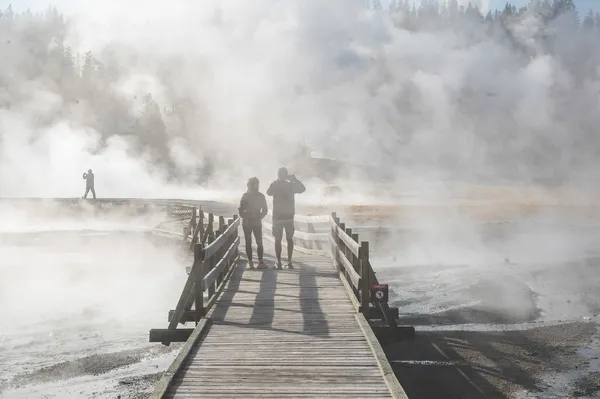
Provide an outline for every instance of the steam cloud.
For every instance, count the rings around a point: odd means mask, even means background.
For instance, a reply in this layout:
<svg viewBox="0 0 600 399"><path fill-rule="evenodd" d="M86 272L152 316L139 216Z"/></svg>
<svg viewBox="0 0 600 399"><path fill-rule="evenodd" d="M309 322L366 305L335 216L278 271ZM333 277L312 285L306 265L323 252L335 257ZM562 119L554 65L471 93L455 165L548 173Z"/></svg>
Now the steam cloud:
<svg viewBox="0 0 600 399"><path fill-rule="evenodd" d="M264 184L274 177L278 165L289 165L305 181L310 179L292 159L299 145L306 143L320 156L373 167L370 186L352 179L337 182L357 199L358 195L382 198L397 189L420 205L428 199L451 198L455 193L437 185L409 190L411 184L439 180L495 183L509 180L514 188L534 181L587 188L598 175L600 108L599 29L576 30L568 13L548 21L536 9L492 23L465 16L430 17L425 10L417 20L402 11L376 10L362 0L237 0L173 1L111 0L83 3L76 0L57 0L55 5L69 14L66 20L51 10L41 14L1 15L0 35L0 196L74 197L83 194L82 172L90 167L96 172L97 192L101 197L238 197L246 178L256 174ZM533 269L545 269L551 257L556 263L597 249L597 233L584 237L564 230L565 220L543 226L524 223L493 234L514 236L511 240L489 243L481 229L457 210L447 206L444 220L432 211L406 213L416 231L394 234L383 243L381 253L394 253L389 269L402 272L402 282L412 269L415 282L423 282L428 268L434 283L471 283L476 270L492 282L500 282L509 274L512 279L493 292L495 306L508 308L510 313L531 313L512 281ZM180 286L178 262L169 253L152 264L152 272L136 293L142 299L167 277L171 291L153 302L154 314L164 318L164 303L172 301ZM133 253L149 250L142 239L102 261L111 265L108 276L123 276L122 283L108 287L126 295L132 280L146 265L125 266ZM80 287L99 287L96 274L66 264L51 282L61 288L81 280ZM593 273L582 267L577 273L551 274L547 280L569 282L575 295ZM29 284L16 268L4 267L6 296ZM78 312L80 303L108 302L107 315L117 302L95 292L96 297L66 308L65 313ZM102 257L113 247L110 239L91 248L90 257ZM316 184L308 184L309 192L298 199L324 201ZM14 318L36 304L24 303L22 308L0 310ZM0 248L7 259L14 257L15 248ZM377 180L385 176L397 184L378 185ZM150 248L148 259L163 253L161 248ZM447 266L467 263L463 274ZM509 197L511 191L493 191L495 197ZM546 221L555 215L544 214L536 221ZM554 287L549 287L547 297L554 297ZM24 223L13 214L12 224ZM80 295L75 288L65 295ZM411 287L398 286L405 294ZM58 297L52 307L64 303ZM473 298L472 289L463 296Z"/></svg>
<svg viewBox="0 0 600 399"><path fill-rule="evenodd" d="M68 10L66 22L50 10L43 15L3 16L0 75L1 195L76 196L82 191L81 172L91 166L96 171L100 196L197 196L196 175L199 167L210 179L203 187L243 187L243 180L255 174L265 181L273 178L278 165L289 165L298 145L307 144L322 156L376 168L375 178L384 174L397 179L503 180L584 183L596 175L600 95L598 32L582 32L569 25L568 15L544 23L536 10L493 24L471 18L438 20L422 17L408 25L405 13L374 9L362 0L241 1L237 0L190 2L107 1L82 4L66 0L57 2L58 10ZM72 70L66 65L61 40L73 56L78 54ZM84 61L86 50L93 56Z"/></svg>

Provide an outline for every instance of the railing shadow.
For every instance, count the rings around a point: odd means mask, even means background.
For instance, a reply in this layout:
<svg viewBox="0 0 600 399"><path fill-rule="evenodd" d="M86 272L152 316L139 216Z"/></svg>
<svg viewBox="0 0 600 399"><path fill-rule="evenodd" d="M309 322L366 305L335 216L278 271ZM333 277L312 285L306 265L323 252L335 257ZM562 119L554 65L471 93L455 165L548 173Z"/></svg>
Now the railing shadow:
<svg viewBox="0 0 600 399"><path fill-rule="evenodd" d="M571 330L569 326L560 325L539 327L530 330L500 331L420 331L414 342L402 342L390 345L385 348L396 375L410 398L423 399L442 396L449 399L468 398L504 398L507 390L520 389L531 392L538 392L545 387L536 376L543 367L548 373L559 372L572 367L564 361L564 342L568 341ZM467 323L467 320L455 319L456 324ZM541 335L552 339L540 339ZM590 330L596 331L594 325Z"/></svg>
<svg viewBox="0 0 600 399"><path fill-rule="evenodd" d="M214 322L224 321L229 310L234 297L239 290L240 286L247 262L240 253L240 258L235 266L235 268L217 302L211 315L211 320Z"/></svg>

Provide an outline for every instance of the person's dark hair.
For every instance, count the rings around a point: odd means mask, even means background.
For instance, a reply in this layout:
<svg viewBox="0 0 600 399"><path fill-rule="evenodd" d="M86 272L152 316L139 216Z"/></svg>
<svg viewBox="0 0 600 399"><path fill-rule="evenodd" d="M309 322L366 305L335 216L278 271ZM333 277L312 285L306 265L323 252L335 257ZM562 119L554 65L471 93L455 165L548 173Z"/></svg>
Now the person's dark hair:
<svg viewBox="0 0 600 399"><path fill-rule="evenodd" d="M278 171L278 178L280 179L284 179L288 177L288 172L287 168L283 167L280 167Z"/></svg>
<svg viewBox="0 0 600 399"><path fill-rule="evenodd" d="M247 188L252 191L258 191L259 187L259 179L256 177L252 177L248 180L247 184Z"/></svg>

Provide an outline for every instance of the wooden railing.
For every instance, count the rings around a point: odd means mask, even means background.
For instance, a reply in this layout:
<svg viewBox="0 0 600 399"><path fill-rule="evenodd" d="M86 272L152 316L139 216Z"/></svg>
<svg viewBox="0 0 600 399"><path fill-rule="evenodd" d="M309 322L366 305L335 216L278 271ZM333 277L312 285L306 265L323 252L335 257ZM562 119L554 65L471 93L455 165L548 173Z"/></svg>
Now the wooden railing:
<svg viewBox="0 0 600 399"><path fill-rule="evenodd" d="M329 238L330 234L329 227L330 217L326 215L311 216L297 215L294 218L295 231L293 240L295 248L315 250L316 251L328 251ZM263 236L269 240L273 241L272 232L272 216L270 212L262 221L263 232ZM285 233L284 233L282 244L286 246Z"/></svg>
<svg viewBox="0 0 600 399"><path fill-rule="evenodd" d="M172 342L185 342L195 329L189 328L177 329L178 324L194 321L197 325L200 321L214 305L227 280L239 258L238 249L240 239L238 233L240 219L235 215L225 224L224 216L218 216L219 225L216 231L214 227L214 215L209 212L206 227L204 223L204 212L199 208L193 207L188 225L184 228L182 246L189 252L193 254L193 261L186 282L175 309L169 312L167 329L151 329L149 338L150 342L160 342L167 346Z"/></svg>
<svg viewBox="0 0 600 399"><path fill-rule="evenodd" d="M369 255L369 241L359 241L359 236L346 226L334 212L330 216L331 236L331 254L339 271L351 286L359 305L357 310L364 314L368 320L379 319L385 321L386 326L397 328L398 309L389 307L387 299L373 298L370 293L378 291L377 287L381 286L370 262ZM387 294L387 286L379 291Z"/></svg>
<svg viewBox="0 0 600 399"><path fill-rule="evenodd" d="M167 329L154 329L150 331L150 342L161 342L167 346L172 342L182 342L187 340L194 330L193 328L177 328L178 324L194 321L197 325L215 303L226 282L233 270L233 266L239 259L238 248L240 241L238 233L240 220L235 214L226 225L223 216L218 217L218 229L214 228L215 216L209 213L205 224L205 216L200 208L192 207L187 210L190 217L189 222L183 229L183 237L182 246L193 255L193 264L188 270L188 277L176 308L169 312L169 324ZM389 306L387 298L387 286L380 284L369 260L369 242L359 240L359 235L355 233L338 218L335 212L330 215L321 215L313 216L295 215L294 249L324 254L331 257L353 300L357 311L363 314L380 338L382 331L391 331L395 334L400 331L397 324L398 308ZM272 241L272 221L270 213L263 220L263 237ZM410 338L414 337L414 327L401 327L402 334ZM382 297L373 296L379 289L386 294ZM168 233L163 230L155 230L164 234L182 235L174 232ZM186 214L186 211L179 209L175 214ZM286 246L285 236L281 245Z"/></svg>
<svg viewBox="0 0 600 399"><path fill-rule="evenodd" d="M340 274L352 290L353 294L357 301L357 311L363 313L368 320L381 320L391 327L397 327L398 308L390 308L387 300L381 300L370 296L372 289L380 285L369 259L369 241L359 242L359 234L353 233L337 216L335 212L330 215L322 215L312 216L296 215L294 219L295 230L294 239L294 248L302 251L306 250L322 252L331 256ZM270 213L263 221L263 234L266 239L273 240L271 232L272 226L272 221ZM286 245L285 236L281 244Z"/></svg>

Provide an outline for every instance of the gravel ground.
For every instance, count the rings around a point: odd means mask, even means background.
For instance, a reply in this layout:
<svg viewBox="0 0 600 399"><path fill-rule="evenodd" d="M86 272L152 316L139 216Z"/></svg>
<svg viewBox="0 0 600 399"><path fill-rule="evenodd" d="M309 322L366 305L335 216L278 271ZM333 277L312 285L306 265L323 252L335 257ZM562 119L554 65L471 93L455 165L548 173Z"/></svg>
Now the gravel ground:
<svg viewBox="0 0 600 399"><path fill-rule="evenodd" d="M483 229L470 226L466 229L440 221L432 231L423 227L417 232L390 233L380 239L371 262L378 271L379 280L389 282L393 290L394 305L399 307L402 324L416 326L417 340L386 345L385 349L399 380L411 399L448 398L600 398L600 335L598 327L600 308L600 256L600 223L597 227L593 220L554 214L552 219L545 217L519 223L488 225Z"/></svg>
<svg viewBox="0 0 600 399"><path fill-rule="evenodd" d="M600 390L599 371L595 368L600 350L593 341L598 335L596 322L571 322L559 325L543 326L517 331L419 331L414 342L397 343L386 348L395 372L410 398L547 398L592 397ZM596 355L588 356L581 349L590 349Z"/></svg>

